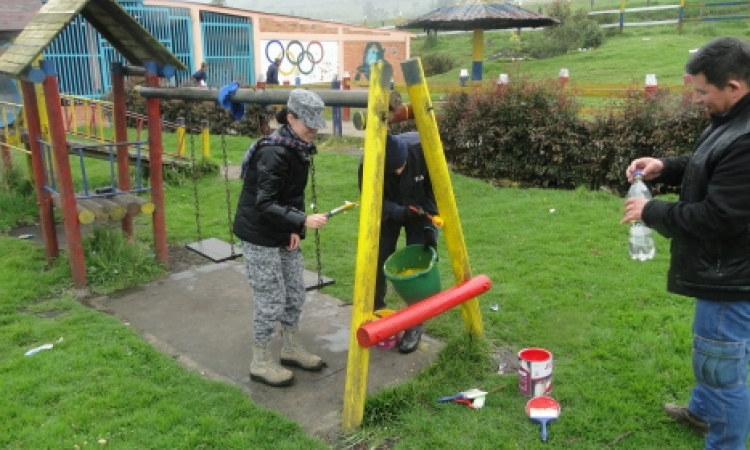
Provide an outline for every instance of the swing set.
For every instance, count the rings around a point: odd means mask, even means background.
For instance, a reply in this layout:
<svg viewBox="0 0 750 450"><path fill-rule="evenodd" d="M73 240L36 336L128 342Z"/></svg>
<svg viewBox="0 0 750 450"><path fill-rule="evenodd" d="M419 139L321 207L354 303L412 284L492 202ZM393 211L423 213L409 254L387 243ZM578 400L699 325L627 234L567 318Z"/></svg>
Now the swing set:
<svg viewBox="0 0 750 450"><path fill-rule="evenodd" d="M228 240L224 241L215 237L204 239L201 226L201 218L200 199L198 186L199 178L199 166L196 154L195 135L187 129L189 136L188 140L189 146L191 179L194 205L197 241L185 245L185 247L214 262L222 262L238 258L243 255L235 242L232 229L233 221L233 205L229 177L229 170L227 150L226 134L222 132L221 139L222 168L226 207ZM315 241L315 251L317 279L313 282L305 282L305 290L308 291L325 287L333 284L334 280L328 277L324 277L322 273L322 265L319 229L314 229ZM311 193L314 213L318 213L315 174L314 156L310 162Z"/></svg>

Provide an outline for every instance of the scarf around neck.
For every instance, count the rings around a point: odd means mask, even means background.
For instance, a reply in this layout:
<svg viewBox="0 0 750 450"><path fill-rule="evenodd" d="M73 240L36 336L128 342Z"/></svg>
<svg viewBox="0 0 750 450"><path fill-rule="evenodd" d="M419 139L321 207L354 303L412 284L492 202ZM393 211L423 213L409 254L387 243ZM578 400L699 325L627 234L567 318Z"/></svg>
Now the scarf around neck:
<svg viewBox="0 0 750 450"><path fill-rule="evenodd" d="M318 152L314 143L308 143L301 140L287 124L283 126L292 137L281 136L278 132L262 138L252 144L246 152L241 165L240 179L244 179L251 160L256 151L261 148L267 146L279 146L300 151L310 155Z"/></svg>

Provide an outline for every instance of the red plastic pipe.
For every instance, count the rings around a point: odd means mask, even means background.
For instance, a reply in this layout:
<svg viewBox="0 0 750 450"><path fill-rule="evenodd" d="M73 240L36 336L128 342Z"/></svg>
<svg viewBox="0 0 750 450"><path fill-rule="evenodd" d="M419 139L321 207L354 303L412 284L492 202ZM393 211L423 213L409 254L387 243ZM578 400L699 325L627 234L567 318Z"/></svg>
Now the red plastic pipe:
<svg viewBox="0 0 750 450"><path fill-rule="evenodd" d="M389 316L361 325L357 331L356 335L359 343L362 347L367 348L399 332L419 324L487 291L491 288L492 282L485 274L481 274L460 285L453 287L405 308Z"/></svg>

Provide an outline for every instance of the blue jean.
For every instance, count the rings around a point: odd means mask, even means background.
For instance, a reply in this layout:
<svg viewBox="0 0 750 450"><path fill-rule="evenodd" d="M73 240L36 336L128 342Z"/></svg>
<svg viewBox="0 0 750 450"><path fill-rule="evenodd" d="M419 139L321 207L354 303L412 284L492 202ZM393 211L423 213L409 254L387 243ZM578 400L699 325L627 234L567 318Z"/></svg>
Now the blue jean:
<svg viewBox="0 0 750 450"><path fill-rule="evenodd" d="M748 371L748 362L750 358L750 301L732 302L717 302L697 299L693 327L694 341L693 341L692 364L697 384L692 391L688 409L696 416L709 424L709 432L705 441L705 450L744 450L750 429L750 394L747 383Z"/></svg>

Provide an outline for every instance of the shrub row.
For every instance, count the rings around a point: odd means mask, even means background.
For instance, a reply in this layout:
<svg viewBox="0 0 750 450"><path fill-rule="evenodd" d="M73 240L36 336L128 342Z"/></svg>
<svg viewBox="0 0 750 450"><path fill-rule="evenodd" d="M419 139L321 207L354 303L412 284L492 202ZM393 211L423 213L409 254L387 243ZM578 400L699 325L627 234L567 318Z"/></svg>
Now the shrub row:
<svg viewBox="0 0 750 450"><path fill-rule="evenodd" d="M624 172L633 159L644 156L660 157L692 153L695 139L708 124L708 118L694 106L682 104L682 97L659 90L653 97L645 98L643 91L631 91L623 98L612 99L592 117L581 118L580 103L575 96L562 91L557 81L535 82L515 79L501 91L479 91L472 94L461 92L448 93L438 115L438 125L447 160L457 172L487 180L498 185L512 185L569 189L580 187L595 189L605 188L618 193L625 193L629 186ZM397 133L415 129L412 123L392 125L391 132ZM674 192L675 188L656 185L656 193Z"/></svg>

